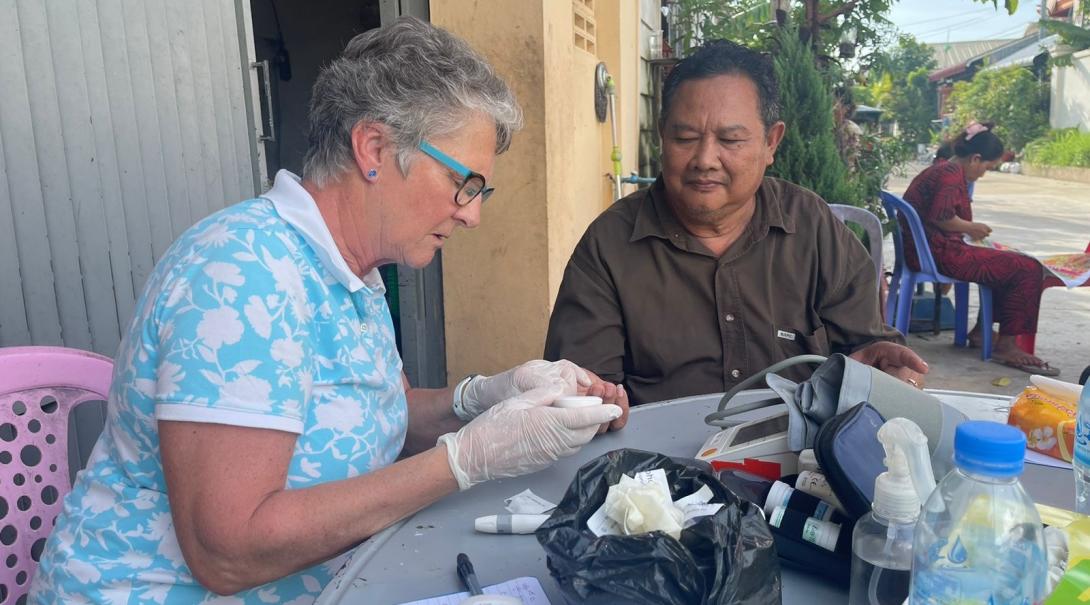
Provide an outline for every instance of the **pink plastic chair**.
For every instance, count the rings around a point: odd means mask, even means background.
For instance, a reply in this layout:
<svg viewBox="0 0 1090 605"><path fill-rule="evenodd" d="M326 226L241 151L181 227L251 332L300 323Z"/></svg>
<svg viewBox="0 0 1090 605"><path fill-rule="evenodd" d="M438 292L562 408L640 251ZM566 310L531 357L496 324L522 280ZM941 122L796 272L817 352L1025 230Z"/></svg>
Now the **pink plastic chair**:
<svg viewBox="0 0 1090 605"><path fill-rule="evenodd" d="M73 408L86 401L107 400L113 369L112 359L89 352L59 347L0 347L0 552L4 553L0 568L0 605L14 604L27 593L43 547L61 509L63 497L70 491L68 455L68 417Z"/></svg>

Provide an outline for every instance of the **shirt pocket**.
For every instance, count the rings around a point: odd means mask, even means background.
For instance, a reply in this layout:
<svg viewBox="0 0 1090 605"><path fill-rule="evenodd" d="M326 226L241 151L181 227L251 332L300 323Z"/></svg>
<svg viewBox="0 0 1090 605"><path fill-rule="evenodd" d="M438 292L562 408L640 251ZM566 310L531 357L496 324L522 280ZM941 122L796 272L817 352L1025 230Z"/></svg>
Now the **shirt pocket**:
<svg viewBox="0 0 1090 605"><path fill-rule="evenodd" d="M784 359L800 355L815 355L828 356L831 351L825 327L820 325L811 333L795 330L788 327L781 327L776 329L775 338L779 349Z"/></svg>

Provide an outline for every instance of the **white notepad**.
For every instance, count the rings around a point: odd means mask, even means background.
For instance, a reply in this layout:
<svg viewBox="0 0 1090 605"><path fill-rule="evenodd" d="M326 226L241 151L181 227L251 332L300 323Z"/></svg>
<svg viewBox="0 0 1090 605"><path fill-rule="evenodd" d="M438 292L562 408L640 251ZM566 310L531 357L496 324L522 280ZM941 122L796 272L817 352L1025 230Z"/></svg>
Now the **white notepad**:
<svg viewBox="0 0 1090 605"><path fill-rule="evenodd" d="M520 577L501 583L484 587L482 591L487 594L499 594L519 597L525 605L551 605L538 579L534 577ZM463 600L469 597L469 592L461 592L452 594L409 602L401 605L457 605Z"/></svg>

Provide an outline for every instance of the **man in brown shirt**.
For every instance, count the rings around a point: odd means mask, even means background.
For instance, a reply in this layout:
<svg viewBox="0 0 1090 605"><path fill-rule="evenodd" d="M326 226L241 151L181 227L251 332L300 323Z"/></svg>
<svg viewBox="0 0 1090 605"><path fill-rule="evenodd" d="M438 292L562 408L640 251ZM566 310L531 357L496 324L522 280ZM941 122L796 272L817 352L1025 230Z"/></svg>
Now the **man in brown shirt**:
<svg viewBox="0 0 1090 605"><path fill-rule="evenodd" d="M919 386L926 364L904 345L899 333L881 322L874 268L862 245L814 192L764 175L786 128L778 118L778 92L769 60L756 52L721 40L708 45L676 66L665 83L661 124L663 171L655 185L618 201L590 225L570 258L551 319L545 349L545 359L568 359L627 389L630 401L637 404L691 395L724 391L772 363L796 355L846 353ZM799 380L807 376L801 369L788 375Z"/></svg>

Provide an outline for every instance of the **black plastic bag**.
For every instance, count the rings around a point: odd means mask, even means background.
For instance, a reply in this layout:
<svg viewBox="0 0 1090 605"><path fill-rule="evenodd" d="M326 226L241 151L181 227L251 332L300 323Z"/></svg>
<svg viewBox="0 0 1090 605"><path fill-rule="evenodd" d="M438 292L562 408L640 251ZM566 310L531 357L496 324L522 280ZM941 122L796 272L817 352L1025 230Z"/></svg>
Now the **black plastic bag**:
<svg viewBox="0 0 1090 605"><path fill-rule="evenodd" d="M559 506L535 534L547 553L547 563L551 573L569 599L581 603L652 603L685 605L726 604L764 605L781 603L780 568L770 530L757 507L737 497L722 485L706 462L623 448L608 453L580 467ZM586 522L604 502L609 487L619 482L621 475L663 468L674 500L690 494L706 484L715 494L711 502L725 504L715 515L700 519L696 524L682 531L680 541L658 531L639 535L598 537L586 527Z"/></svg>

